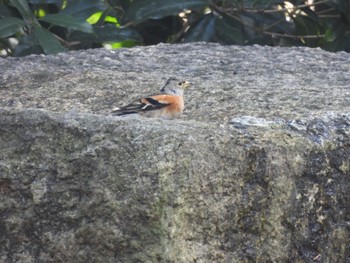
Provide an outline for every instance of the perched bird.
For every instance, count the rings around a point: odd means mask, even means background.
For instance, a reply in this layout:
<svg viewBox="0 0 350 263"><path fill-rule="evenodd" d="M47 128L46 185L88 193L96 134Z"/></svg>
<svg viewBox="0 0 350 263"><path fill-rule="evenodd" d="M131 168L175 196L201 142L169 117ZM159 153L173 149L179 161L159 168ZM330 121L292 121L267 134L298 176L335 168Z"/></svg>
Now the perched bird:
<svg viewBox="0 0 350 263"><path fill-rule="evenodd" d="M125 106L118 108L111 113L114 115L120 116L130 114L135 114L137 113L143 116L150 117L156 117L166 119L172 119L178 116L183 112L184 106L183 94L185 89L189 87L190 83L186 81L181 81L175 78L169 78L161 90L159 95L155 95L144 97L129 104Z"/></svg>

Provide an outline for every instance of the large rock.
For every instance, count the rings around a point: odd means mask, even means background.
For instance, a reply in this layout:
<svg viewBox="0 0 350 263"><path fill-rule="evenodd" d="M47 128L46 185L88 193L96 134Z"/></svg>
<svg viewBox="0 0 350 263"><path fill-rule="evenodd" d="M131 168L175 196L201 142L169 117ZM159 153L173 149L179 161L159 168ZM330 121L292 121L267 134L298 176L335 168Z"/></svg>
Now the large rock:
<svg viewBox="0 0 350 263"><path fill-rule="evenodd" d="M328 53L318 49L298 48L241 47L199 43L180 45L162 45L110 51L99 49L48 56L0 59L0 262L256 262L350 262L350 55L346 53ZM185 115L179 120L148 119L136 116L116 117L108 115L110 109L140 96L157 92L166 77L179 76L195 83L187 92Z"/></svg>

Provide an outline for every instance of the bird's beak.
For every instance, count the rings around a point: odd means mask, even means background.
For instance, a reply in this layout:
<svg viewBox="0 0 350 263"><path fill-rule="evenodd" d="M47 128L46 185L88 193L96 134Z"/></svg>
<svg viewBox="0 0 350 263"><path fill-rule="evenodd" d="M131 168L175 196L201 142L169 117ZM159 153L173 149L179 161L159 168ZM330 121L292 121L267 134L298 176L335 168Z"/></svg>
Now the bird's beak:
<svg viewBox="0 0 350 263"><path fill-rule="evenodd" d="M186 81L184 81L183 86L184 89L189 87L191 84L190 82Z"/></svg>

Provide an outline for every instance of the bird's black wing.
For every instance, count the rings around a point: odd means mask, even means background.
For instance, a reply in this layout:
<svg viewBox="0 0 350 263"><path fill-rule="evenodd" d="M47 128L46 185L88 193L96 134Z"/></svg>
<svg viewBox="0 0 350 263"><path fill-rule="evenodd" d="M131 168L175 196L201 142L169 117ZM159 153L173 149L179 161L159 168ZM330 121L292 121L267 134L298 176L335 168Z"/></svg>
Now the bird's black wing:
<svg viewBox="0 0 350 263"><path fill-rule="evenodd" d="M166 103L163 103L158 101L158 100L151 97L146 97L148 98L143 98L139 100L133 102L127 105L117 109L113 111L112 112L113 115L121 116L122 115L132 114L154 110L160 109L170 104Z"/></svg>

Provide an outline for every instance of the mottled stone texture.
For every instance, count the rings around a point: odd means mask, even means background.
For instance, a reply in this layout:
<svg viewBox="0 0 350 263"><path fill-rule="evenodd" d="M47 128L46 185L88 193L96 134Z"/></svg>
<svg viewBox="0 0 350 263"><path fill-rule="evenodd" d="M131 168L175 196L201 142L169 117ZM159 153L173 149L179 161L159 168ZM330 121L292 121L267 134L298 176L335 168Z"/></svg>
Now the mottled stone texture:
<svg viewBox="0 0 350 263"><path fill-rule="evenodd" d="M63 262L67 263L178 262L337 262L350 263L350 55L345 53L328 53L319 49L221 46L214 44L198 44L162 45L110 51L99 49L48 56L0 59L0 263ZM179 76L194 83L187 93L185 114L181 119L171 121L134 116L116 117L107 114L110 109L142 95L157 92L166 77Z"/></svg>

